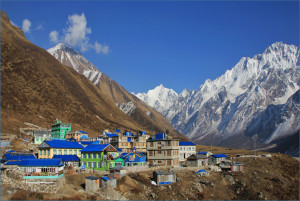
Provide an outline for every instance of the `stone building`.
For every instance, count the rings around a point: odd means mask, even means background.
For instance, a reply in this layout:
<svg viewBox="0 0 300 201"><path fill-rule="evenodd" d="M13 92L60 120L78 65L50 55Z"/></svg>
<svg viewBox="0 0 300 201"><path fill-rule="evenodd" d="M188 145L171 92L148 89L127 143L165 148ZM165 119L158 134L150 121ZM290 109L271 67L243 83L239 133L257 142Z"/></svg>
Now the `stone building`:
<svg viewBox="0 0 300 201"><path fill-rule="evenodd" d="M180 149L179 151L180 155L179 159L180 161L184 161L187 158L193 154L196 154L196 144L195 144L192 142L186 142L180 141L179 144Z"/></svg>
<svg viewBox="0 0 300 201"><path fill-rule="evenodd" d="M98 190L100 186L100 178L91 176L87 176L89 177L84 177L86 178L85 181L85 190L90 192L94 192L98 191Z"/></svg>
<svg viewBox="0 0 300 201"><path fill-rule="evenodd" d="M179 140L177 139L169 139L165 133L160 133L162 134L156 134L155 137L149 138L147 141L147 159L148 157L149 164L153 165L172 166L178 166L179 164Z"/></svg>

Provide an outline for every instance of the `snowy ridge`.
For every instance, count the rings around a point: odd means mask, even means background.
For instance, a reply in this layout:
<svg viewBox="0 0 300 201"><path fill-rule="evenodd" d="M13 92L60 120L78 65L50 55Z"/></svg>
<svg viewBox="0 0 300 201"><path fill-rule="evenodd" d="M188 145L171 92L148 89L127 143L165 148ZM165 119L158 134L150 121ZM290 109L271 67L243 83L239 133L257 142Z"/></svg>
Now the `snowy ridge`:
<svg viewBox="0 0 300 201"><path fill-rule="evenodd" d="M86 59L79 53L75 50L67 46L62 43L59 43L54 47L47 50L48 52L63 64L74 69L79 73L84 75L85 76L92 82L96 85L99 84L99 79L101 78L102 72L101 72L90 62Z"/></svg>
<svg viewBox="0 0 300 201"><path fill-rule="evenodd" d="M177 99L178 95L174 90L165 88L161 83L161 85L152 90L149 90L147 94L145 93L139 93L135 95L141 100L145 102L156 110L164 115L167 111L172 105L175 100Z"/></svg>
<svg viewBox="0 0 300 201"><path fill-rule="evenodd" d="M299 47L276 42L270 46L261 54L256 55L252 58L244 57L230 70L227 70L223 75L212 81L208 78L197 90L188 90L184 89L179 95L173 97L173 102L169 102L161 98L155 87L155 93L137 94L136 96L166 116L175 128L197 142L209 145L213 143L217 145L224 146L246 147L251 148L251 137L257 133L259 138L258 142L262 146L266 146L276 140L287 137L299 129L299 101L295 97L299 96L299 86L300 82L299 75ZM238 142L234 141L237 137L243 141Z"/></svg>
<svg viewBox="0 0 300 201"><path fill-rule="evenodd" d="M242 58L231 70L227 70L223 75L213 81L207 80L196 90L185 90L181 93L165 115L176 129L182 132L192 139L209 144L209 137L217 137L220 141L228 139L233 136L245 134L250 138L254 131L258 132L256 128L260 128L260 135L261 143L267 144L277 139L287 136L299 128L299 115L294 111L299 111L299 107L295 103L283 112L279 109L284 105L289 103L289 98L299 90L299 48L293 45L287 45L280 42L272 45L265 50L263 54L259 54L251 58ZM290 114L280 119L286 113ZM271 111L270 107L272 104L274 108ZM266 118L270 119L267 122ZM262 122L265 122L262 126Z"/></svg>

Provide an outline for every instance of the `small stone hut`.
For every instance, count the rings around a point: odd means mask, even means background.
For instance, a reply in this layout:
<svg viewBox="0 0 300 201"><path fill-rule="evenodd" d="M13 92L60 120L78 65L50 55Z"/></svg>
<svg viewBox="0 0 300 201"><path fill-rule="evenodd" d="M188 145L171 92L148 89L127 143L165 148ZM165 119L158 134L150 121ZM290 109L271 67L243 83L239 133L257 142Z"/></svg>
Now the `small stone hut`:
<svg viewBox="0 0 300 201"><path fill-rule="evenodd" d="M85 183L85 190L87 191L94 192L98 190L100 186L100 178L92 176L87 176L89 177L84 177L86 178Z"/></svg>
<svg viewBox="0 0 300 201"><path fill-rule="evenodd" d="M114 188L115 188L117 183L116 180L116 178L114 176L110 175L106 176L102 176L100 180L100 187L102 188L107 187L105 186L109 184Z"/></svg>
<svg viewBox="0 0 300 201"><path fill-rule="evenodd" d="M230 164L231 170L231 172L236 172L241 171L242 173L243 169L243 164L241 163L232 163Z"/></svg>
<svg viewBox="0 0 300 201"><path fill-rule="evenodd" d="M167 171L154 171L153 174L153 179L157 184L158 185L167 184L171 184L176 181L176 173L174 171L170 170L165 170Z"/></svg>
<svg viewBox="0 0 300 201"><path fill-rule="evenodd" d="M126 175L126 170L122 168L118 167L113 167L115 168L110 168L110 175L113 176L118 179L119 178L121 178Z"/></svg>

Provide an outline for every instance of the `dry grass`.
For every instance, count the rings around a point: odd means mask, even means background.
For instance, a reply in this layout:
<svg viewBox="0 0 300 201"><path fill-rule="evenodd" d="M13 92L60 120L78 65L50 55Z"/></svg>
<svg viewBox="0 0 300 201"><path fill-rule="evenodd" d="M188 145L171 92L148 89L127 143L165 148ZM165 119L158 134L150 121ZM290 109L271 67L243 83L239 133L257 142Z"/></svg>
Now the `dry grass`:
<svg viewBox="0 0 300 201"><path fill-rule="evenodd" d="M28 197L26 191L22 190L20 190L16 192L10 199L11 200L28 200Z"/></svg>

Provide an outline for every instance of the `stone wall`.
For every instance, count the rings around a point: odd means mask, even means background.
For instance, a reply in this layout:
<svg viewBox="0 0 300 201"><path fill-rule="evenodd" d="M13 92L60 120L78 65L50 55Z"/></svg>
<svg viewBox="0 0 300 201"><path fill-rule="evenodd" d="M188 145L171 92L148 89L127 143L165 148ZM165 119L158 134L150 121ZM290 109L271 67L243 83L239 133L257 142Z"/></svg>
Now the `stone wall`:
<svg viewBox="0 0 300 201"><path fill-rule="evenodd" d="M149 169L149 167L147 166L131 166L127 167L122 167L127 170L127 173L133 172L148 171Z"/></svg>
<svg viewBox="0 0 300 201"><path fill-rule="evenodd" d="M4 174L1 175L1 184L8 184L12 186L14 188L20 189L33 191L35 192L52 193L56 193L59 189L63 187L65 180L64 176L60 177L62 178L52 179L29 179L25 180L23 177L23 180L19 180L12 178L14 177L10 177L5 173L7 172L6 170Z"/></svg>
<svg viewBox="0 0 300 201"><path fill-rule="evenodd" d="M100 183L99 179L97 180L86 179L85 182L85 190L91 192L95 192L99 190L99 181Z"/></svg>

